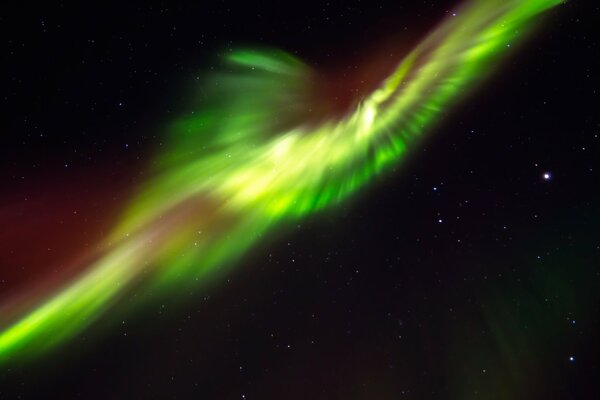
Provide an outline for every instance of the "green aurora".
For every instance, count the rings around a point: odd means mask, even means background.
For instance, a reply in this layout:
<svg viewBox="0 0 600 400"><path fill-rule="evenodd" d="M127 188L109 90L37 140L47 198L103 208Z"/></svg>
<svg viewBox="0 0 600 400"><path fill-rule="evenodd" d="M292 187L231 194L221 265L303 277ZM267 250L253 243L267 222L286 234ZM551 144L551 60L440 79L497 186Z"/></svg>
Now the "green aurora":
<svg viewBox="0 0 600 400"><path fill-rule="evenodd" d="M316 73L294 57L283 52L243 50L228 53L229 72L211 76L211 106L173 123L166 147L158 157L151 175L124 209L111 234L100 244L92 262L70 281L39 296L34 305L8 304L0 309L4 325L0 326L0 363L38 355L67 341L110 309L126 308L120 301L133 287L142 298L157 294L166 297L188 285L199 285L223 275L253 245L286 220L293 220L340 203L381 173L403 161L446 112L499 67L502 60L532 29L537 15L558 4L560 0L471 0L460 7L403 59L379 87L343 115L326 118L310 118L310 87Z"/></svg>

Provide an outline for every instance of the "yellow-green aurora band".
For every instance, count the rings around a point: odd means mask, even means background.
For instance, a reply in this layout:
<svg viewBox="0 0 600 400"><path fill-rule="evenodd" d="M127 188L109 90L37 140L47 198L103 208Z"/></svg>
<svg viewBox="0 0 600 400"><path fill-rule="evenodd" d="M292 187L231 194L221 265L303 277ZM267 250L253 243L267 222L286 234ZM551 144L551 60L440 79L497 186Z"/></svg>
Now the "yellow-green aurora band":
<svg viewBox="0 0 600 400"><path fill-rule="evenodd" d="M217 86L212 103L199 113L175 122L164 154L160 156L153 177L142 185L111 234L101 246L95 260L70 282L43 297L39 303L7 321L0 332L0 362L38 354L72 337L113 305L134 287L138 293L167 293L206 281L225 270L277 222L302 216L342 201L385 168L398 162L448 108L497 67L503 56L530 30L533 16L557 4L561 0L472 0L460 7L407 56L381 85L344 116L318 120L302 119L310 112L306 92L314 73L291 55L274 51L237 51L228 56L233 71L212 77L209 83ZM12 309L4 307L0 310L5 318Z"/></svg>

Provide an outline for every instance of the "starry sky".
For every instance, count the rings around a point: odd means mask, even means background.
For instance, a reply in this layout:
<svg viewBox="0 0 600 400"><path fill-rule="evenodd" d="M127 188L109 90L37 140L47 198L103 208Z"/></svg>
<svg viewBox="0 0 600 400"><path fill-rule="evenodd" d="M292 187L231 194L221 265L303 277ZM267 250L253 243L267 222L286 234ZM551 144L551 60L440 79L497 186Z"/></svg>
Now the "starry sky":
<svg viewBox="0 0 600 400"><path fill-rule="evenodd" d="M589 2L570 1L549 11L539 29L477 93L447 115L409 161L356 197L332 210L309 216L253 250L233 273L213 284L185 293L183 302L159 301L107 328L93 326L62 347L30 364L0 366L0 399L68 398L229 399L559 399L600 397L595 378L600 371L600 229L600 189L599 38L596 28L600 7ZM453 13L456 1L362 1L352 0L311 3L153 2L55 4L6 6L0 16L3 61L0 163L0 301L28 291L42 277L69 277L68 261L75 249L89 248L106 234L163 143L167 123L196 105L202 75L217 68L216 58L234 48L255 45L273 46L291 52L322 72L341 107L367 90L442 19Z"/></svg>

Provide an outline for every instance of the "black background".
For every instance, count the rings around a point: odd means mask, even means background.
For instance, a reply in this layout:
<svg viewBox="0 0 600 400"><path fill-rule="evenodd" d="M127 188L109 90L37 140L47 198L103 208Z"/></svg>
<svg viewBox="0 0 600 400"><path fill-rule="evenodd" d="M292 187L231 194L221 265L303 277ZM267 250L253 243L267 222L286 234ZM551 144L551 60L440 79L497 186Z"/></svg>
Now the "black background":
<svg viewBox="0 0 600 400"><path fill-rule="evenodd" d="M204 398L208 399L599 398L599 323L600 246L599 173L600 140L598 38L599 7L590 2L571 1L550 11L544 25L486 85L446 118L415 156L355 199L332 211L319 213L258 248L227 280L193 294L184 306L156 305L91 342L87 331L51 355L25 365L0 367L0 398ZM162 143L164 124L188 108L201 73L215 67L219 54L231 48L258 44L283 48L328 74L344 78L397 42L397 60L454 8L455 2L380 2L343 1L314 3L218 2L94 3L2 6L0 13L3 67L0 172L3 199L41 185L52 191L53 182L66 182L100 174L121 183L111 201L120 205Z"/></svg>

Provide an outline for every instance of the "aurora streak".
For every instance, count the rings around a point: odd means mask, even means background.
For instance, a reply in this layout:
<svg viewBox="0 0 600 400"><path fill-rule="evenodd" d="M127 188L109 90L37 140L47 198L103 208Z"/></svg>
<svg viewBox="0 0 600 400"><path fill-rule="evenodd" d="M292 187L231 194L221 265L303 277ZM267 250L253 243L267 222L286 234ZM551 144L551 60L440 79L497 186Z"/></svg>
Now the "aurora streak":
<svg viewBox="0 0 600 400"><path fill-rule="evenodd" d="M119 302L134 286L141 297L166 296L189 285L198 285L226 272L253 245L277 226L339 203L383 172L402 161L449 108L496 70L505 55L531 30L534 16L561 2L557 0L472 0L460 7L403 59L386 79L369 95L357 101L352 109L340 116L312 118L309 109L309 90L316 74L291 55L278 51L235 51L228 55L230 71L211 77L219 86L214 90L213 103L200 112L175 122L149 179L141 184L108 237L98 245L92 261L75 277L41 296L35 304L6 303L0 310L0 363L23 356L34 356L68 340L110 309L124 306Z"/></svg>

